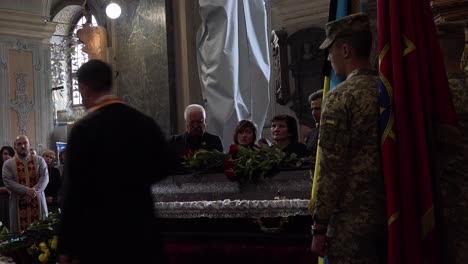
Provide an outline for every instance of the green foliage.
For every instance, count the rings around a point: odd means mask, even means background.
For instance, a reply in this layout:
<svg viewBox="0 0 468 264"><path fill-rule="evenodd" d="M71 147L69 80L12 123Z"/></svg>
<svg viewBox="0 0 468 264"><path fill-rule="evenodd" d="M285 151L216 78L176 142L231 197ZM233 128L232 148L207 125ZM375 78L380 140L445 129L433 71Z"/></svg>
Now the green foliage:
<svg viewBox="0 0 468 264"><path fill-rule="evenodd" d="M237 155L233 159L234 169L236 174L241 182L246 182L250 181L257 182L262 178L271 176L283 169L298 168L302 167L302 163L295 153L288 155L279 149L265 145L259 148L254 148L250 149L239 146L237 148Z"/></svg>
<svg viewBox="0 0 468 264"><path fill-rule="evenodd" d="M300 168L304 163L294 153L289 155L274 147L264 146L257 148L246 148L239 146L232 145L228 154L217 151L198 150L200 151L186 155L184 165L186 169L199 173L204 172L220 172L224 170L227 177L232 180L237 180L241 182L257 182L265 177L272 176L282 169Z"/></svg>
<svg viewBox="0 0 468 264"><path fill-rule="evenodd" d="M0 254L6 256L17 256L26 252L31 255L34 262L32 263L55 263L56 255L55 250L57 246L57 229L60 222L59 213L51 213L44 219L35 221L24 231L18 234L14 234L8 233L4 234L0 234Z"/></svg>
<svg viewBox="0 0 468 264"><path fill-rule="evenodd" d="M5 226L4 225L1 231L0 232L0 240L1 238L1 237L7 235L9 232L8 228Z"/></svg>
<svg viewBox="0 0 468 264"><path fill-rule="evenodd" d="M198 173L203 172L219 172L223 171L224 160L229 157L229 154L223 153L216 150L210 151L202 149L196 152L188 154L185 158L183 165L188 169Z"/></svg>

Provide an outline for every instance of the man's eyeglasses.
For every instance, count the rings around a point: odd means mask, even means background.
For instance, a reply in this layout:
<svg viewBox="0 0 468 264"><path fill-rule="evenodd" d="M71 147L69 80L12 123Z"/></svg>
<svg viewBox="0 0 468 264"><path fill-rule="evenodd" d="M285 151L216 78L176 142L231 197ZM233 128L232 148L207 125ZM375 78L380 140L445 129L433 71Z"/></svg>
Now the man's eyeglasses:
<svg viewBox="0 0 468 264"><path fill-rule="evenodd" d="M29 144L29 142L25 141L23 142L18 142L17 141L16 146L21 147L19 146L25 145L25 146Z"/></svg>

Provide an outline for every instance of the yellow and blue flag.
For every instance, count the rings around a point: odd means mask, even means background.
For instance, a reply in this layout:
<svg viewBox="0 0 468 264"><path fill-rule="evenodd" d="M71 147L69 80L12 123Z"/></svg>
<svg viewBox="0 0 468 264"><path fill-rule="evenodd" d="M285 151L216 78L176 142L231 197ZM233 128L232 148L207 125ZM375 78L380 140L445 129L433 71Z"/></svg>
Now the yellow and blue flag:
<svg viewBox="0 0 468 264"><path fill-rule="evenodd" d="M329 16L328 20L329 22L360 11L360 0L330 0ZM345 79L337 77L328 60L328 50L325 59L322 74L324 76L323 95L323 102L325 97L329 90L333 89L337 85ZM317 184L318 168L320 156L320 148L317 148L316 160L315 164L313 181L311 193L310 206L310 210L312 214L313 210L316 194ZM327 264L328 262L326 257L324 258L319 257L318 262L320 264ZM332 118L323 117L326 123L332 124L336 121Z"/></svg>

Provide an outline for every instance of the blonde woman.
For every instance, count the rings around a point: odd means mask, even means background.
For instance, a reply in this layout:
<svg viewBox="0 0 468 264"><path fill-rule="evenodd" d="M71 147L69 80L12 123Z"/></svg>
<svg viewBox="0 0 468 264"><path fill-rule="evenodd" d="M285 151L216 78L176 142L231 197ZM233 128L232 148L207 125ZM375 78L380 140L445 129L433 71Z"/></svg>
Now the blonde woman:
<svg viewBox="0 0 468 264"><path fill-rule="evenodd" d="M60 188L62 183L62 179L60 173L58 169L54 167L55 163L55 152L51 150L46 150L42 152L42 156L46 162L49 175L49 182L45 190L46 200L50 212L56 211L58 208L58 199Z"/></svg>

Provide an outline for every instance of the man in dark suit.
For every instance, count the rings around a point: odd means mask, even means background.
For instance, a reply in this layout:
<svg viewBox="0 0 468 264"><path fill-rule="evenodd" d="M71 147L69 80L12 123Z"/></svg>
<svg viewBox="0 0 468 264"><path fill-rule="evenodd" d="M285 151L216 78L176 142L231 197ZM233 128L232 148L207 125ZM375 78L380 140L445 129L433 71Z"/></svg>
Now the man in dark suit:
<svg viewBox="0 0 468 264"><path fill-rule="evenodd" d="M91 60L81 66L77 72L79 87L83 100L83 104L88 111L87 115L75 124L68 139L66 160L62 219L58 242L59 263L74 263L78 260L82 263L164 263L163 247L155 225L155 211L151 191L151 184L165 177L173 161L164 136L156 122L151 118L125 104L112 94L112 68L105 62L98 60Z"/></svg>
<svg viewBox="0 0 468 264"><path fill-rule="evenodd" d="M317 125L306 135L305 140L305 144L307 149L307 153L311 158L314 163L316 155L318 139L320 122L321 112L322 99L323 95L323 90L317 90L311 94L308 98L308 102L310 106L311 113Z"/></svg>
<svg viewBox="0 0 468 264"><path fill-rule="evenodd" d="M170 149L180 158L189 152L197 151L199 149L224 151L219 136L213 135L205 131L206 125L205 121L206 119L206 111L201 105L193 104L186 107L184 114L186 133L172 136L169 140Z"/></svg>

